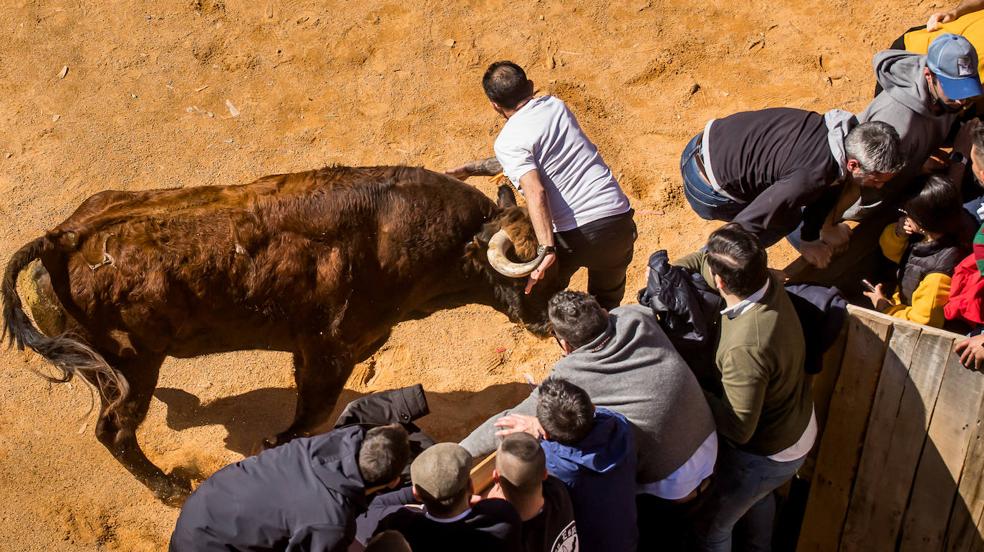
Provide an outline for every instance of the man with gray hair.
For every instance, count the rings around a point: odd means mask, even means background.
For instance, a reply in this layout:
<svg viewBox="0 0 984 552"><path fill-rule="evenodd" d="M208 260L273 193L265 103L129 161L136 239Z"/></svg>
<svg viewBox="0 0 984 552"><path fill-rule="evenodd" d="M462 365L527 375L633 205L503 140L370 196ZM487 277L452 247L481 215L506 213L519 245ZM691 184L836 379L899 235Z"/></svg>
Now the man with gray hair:
<svg viewBox="0 0 984 552"><path fill-rule="evenodd" d="M851 233L834 212L843 192L859 194L860 187L879 188L897 173L904 161L898 133L890 125L880 122L859 123L853 115L839 109L823 114L792 108L774 108L738 113L711 121L685 147L681 160L684 193L693 210L703 219L738 222L768 246L799 229L798 236L790 236L790 241L809 263L818 267L827 266L835 249L845 246Z"/></svg>

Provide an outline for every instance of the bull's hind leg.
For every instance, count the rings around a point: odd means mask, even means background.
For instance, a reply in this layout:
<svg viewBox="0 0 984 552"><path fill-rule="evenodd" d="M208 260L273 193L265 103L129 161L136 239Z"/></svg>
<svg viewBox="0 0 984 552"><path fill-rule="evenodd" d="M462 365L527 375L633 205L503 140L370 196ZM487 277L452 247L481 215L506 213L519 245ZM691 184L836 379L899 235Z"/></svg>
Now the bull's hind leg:
<svg viewBox="0 0 984 552"><path fill-rule="evenodd" d="M108 407L116 388L106 382L101 382L102 407L96 429L96 437L130 473L151 490L160 500L170 505L179 505L190 491L190 482L167 475L147 458L137 442L136 429L145 418L158 378L159 370L164 358L163 356L140 355L131 359L119 360L113 363L129 383L129 396L112 411Z"/></svg>
<svg viewBox="0 0 984 552"><path fill-rule="evenodd" d="M301 351L294 354L294 374L297 390L297 398L294 421L288 429L273 437L265 439L260 446L267 448L282 444L294 438L306 436L330 429L329 418L346 381L354 366L351 354L344 348L321 344L304 346Z"/></svg>

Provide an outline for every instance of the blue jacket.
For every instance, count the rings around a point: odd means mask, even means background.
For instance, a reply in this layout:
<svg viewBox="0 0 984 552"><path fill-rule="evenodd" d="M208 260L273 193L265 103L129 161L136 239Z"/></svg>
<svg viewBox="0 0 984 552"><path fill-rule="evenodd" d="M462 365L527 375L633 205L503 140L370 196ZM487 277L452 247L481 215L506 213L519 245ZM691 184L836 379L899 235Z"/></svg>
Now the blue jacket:
<svg viewBox="0 0 984 552"><path fill-rule="evenodd" d="M638 538L635 503L637 458L634 436L628 421L621 414L599 407L595 410L593 430L581 441L572 447L548 440L540 443L545 453L549 473L564 482L568 488L574 511L581 552L627 552L636 550Z"/></svg>

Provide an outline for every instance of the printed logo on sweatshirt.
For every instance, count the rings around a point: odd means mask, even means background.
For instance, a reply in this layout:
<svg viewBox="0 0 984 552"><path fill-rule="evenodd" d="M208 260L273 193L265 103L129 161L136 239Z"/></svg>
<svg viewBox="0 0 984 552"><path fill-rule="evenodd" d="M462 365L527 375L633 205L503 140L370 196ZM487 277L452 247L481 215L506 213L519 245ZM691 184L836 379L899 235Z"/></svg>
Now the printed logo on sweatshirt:
<svg viewBox="0 0 984 552"><path fill-rule="evenodd" d="M557 538L551 547L549 552L579 552L578 538L575 525L575 521L571 521L559 534Z"/></svg>

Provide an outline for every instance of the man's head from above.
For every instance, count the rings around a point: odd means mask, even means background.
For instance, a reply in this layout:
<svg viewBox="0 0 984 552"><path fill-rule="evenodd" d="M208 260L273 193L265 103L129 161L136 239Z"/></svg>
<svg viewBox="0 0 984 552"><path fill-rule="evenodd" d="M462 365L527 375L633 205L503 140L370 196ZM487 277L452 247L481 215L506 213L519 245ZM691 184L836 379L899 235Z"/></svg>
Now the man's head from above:
<svg viewBox="0 0 984 552"><path fill-rule="evenodd" d="M957 112L970 103L972 99L984 93L978 72L978 55L973 45L963 36L946 33L935 38L929 46L927 54L927 66L924 73L930 93L940 109L951 112Z"/></svg>
<svg viewBox="0 0 984 552"><path fill-rule="evenodd" d="M545 455L537 439L526 433L514 433L504 437L497 450L496 465L493 476L508 501L518 506L532 500L542 497L542 483L547 476Z"/></svg>
<svg viewBox="0 0 984 552"><path fill-rule="evenodd" d="M483 88L493 107L497 112L507 118L520 106L533 96L534 91L533 82L528 79L523 69L518 65L510 61L496 61L489 66L483 77Z"/></svg>
<svg viewBox="0 0 984 552"><path fill-rule="evenodd" d="M592 296L583 292L565 290L559 292L552 297L548 304L548 315L555 338L566 355L578 348L589 343L605 332L608 327L608 314Z"/></svg>
<svg viewBox="0 0 984 552"><path fill-rule="evenodd" d="M410 452L408 435L405 429L398 423L369 429L363 440L358 453L358 466L366 489L382 486L393 486L399 482L400 476L409 458Z"/></svg>
<svg viewBox="0 0 984 552"><path fill-rule="evenodd" d="M587 392L581 388L563 379L549 378L539 386L539 397L536 409L536 416L546 434L548 439L564 445L572 446L582 441L592 431L595 408Z"/></svg>
<svg viewBox="0 0 984 552"><path fill-rule="evenodd" d="M464 448L455 443L438 443L428 448L415 459L411 466L411 478L414 496L423 503L428 512L435 517L452 517L466 510L470 499L472 487L470 478L471 456Z"/></svg>
<svg viewBox="0 0 984 552"><path fill-rule="evenodd" d="M857 125L850 131L845 139L846 165L853 179L861 186L880 188L901 170L905 162L901 141L897 131L887 123L875 121Z"/></svg>
<svg viewBox="0 0 984 552"><path fill-rule="evenodd" d="M722 292L743 299L753 294L765 285L769 277L768 272L767 253L756 236L737 223L728 223L710 234L706 247L707 261L716 285Z"/></svg>

